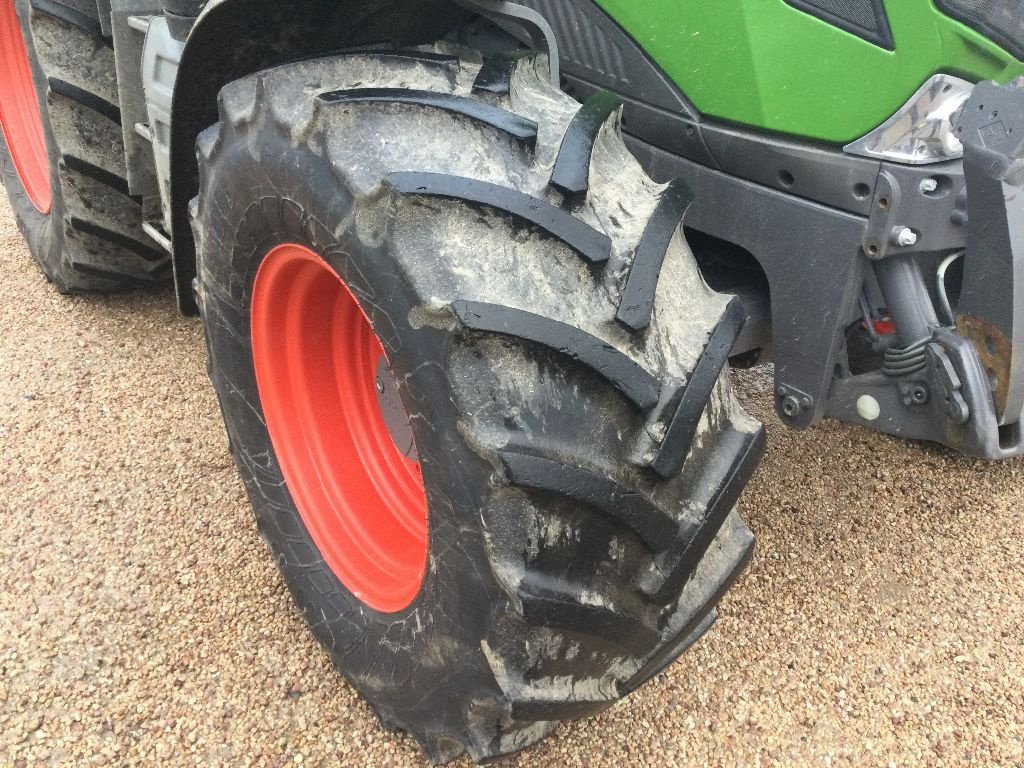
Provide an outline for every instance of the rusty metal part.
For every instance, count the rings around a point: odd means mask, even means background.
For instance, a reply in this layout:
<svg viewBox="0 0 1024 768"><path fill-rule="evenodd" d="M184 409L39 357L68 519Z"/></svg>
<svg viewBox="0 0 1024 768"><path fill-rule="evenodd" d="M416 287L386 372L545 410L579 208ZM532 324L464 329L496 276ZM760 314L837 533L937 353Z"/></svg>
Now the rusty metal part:
<svg viewBox="0 0 1024 768"><path fill-rule="evenodd" d="M977 317L962 315L957 318L957 328L959 333L973 343L978 355L979 359L988 373L992 386L993 397L998 416L1002 421L1006 410L1011 372L1012 354L1012 342L995 326Z"/></svg>

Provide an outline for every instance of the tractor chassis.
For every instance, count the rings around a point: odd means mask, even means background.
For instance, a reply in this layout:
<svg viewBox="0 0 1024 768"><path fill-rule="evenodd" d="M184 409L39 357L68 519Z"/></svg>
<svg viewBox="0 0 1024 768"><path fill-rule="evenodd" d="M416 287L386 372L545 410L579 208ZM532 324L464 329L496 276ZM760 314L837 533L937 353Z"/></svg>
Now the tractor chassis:
<svg viewBox="0 0 1024 768"><path fill-rule="evenodd" d="M1020 227L1019 180L1006 172L1013 150L1001 166L984 147L993 130L987 121L964 131L965 160L913 166L850 155L831 146L781 137L721 123L699 112L624 32L594 5L581 5L574 15L547 14L544 0L458 0L447 23L435 14L436 28L415 32L437 36L462 13L479 12L522 43L545 50L557 61L562 87L582 102L600 90L614 90L623 102L623 130L628 144L655 180L685 179L696 195L684 221L694 251L714 289L738 294L747 312L746 328L734 349L734 362L775 362L775 407L783 423L802 430L827 416L904 437L934 441L976 457L1001 458L1024 453L1024 439L1016 425L1024 402L1024 364L1017 353L1024 328L1020 299L1019 250L1012 233ZM252 38L287 21L264 23L281 11L261 0L224 0L207 6L182 53L177 77L199 85L176 92L170 122L169 185L159 226L173 255L179 303L185 312L193 312L194 249L186 211L197 182L192 148L197 131L215 118L206 108L221 85L246 73L291 59L286 48L253 44L240 51L207 48L206 42L243 23ZM938 317L939 296L935 273L943 262L966 251L969 255L950 268L949 295L961 298L958 320ZM875 337L877 357L896 361L867 371L851 367L849 344L859 329ZM992 85L1004 103L1001 122L1007 137L1013 120L1024 135L1020 90ZM126 12L152 12L158 0L115 0L115 38L124 33ZM605 72L592 52L610 47L620 51L626 72ZM738 250L747 255L747 270L714 269ZM342 33L342 47L372 44L357 31ZM128 165L149 197L154 179L138 169ZM967 194L985 201L967 217Z"/></svg>
<svg viewBox="0 0 1024 768"><path fill-rule="evenodd" d="M815 147L781 141L703 122L699 128L724 170L671 153L633 136L629 145L656 179L683 176L698 193L685 221L687 228L745 249L761 264L769 285L770 306L739 286L736 292L748 302L748 328L770 329L770 338L747 335L748 344L769 352L775 364L775 400L779 417L789 426L806 429L824 415L903 437L938 442L969 455L994 459L1024 454L1024 440L1018 425L1021 409L1024 279L1021 198L1020 146L1012 137L1024 134L1024 88L987 83L977 88L960 117L966 160L917 166L870 161ZM850 371L846 346L852 328L880 321L864 319L864 307L888 309L889 347L898 354L907 349L913 359L867 372ZM934 273L942 262L966 250L956 325L937 315L939 287ZM799 196L778 187L795 186L799 171L817 164L816 188L803 188ZM872 190L860 208L839 196L838 189ZM900 233L909 229L918 237L914 243L900 243ZM947 278L951 295L957 294L957 279ZM967 198L984 202L967 213ZM865 407L864 397L872 398L877 406Z"/></svg>

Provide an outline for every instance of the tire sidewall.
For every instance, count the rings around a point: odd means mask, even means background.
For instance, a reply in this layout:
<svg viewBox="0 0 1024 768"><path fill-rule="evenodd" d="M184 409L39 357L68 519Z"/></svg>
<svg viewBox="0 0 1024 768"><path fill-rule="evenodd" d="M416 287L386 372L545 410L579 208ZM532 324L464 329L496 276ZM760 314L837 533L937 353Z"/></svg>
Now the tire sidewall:
<svg viewBox="0 0 1024 768"><path fill-rule="evenodd" d="M495 685L480 644L504 596L492 575L483 544L479 511L486 503L493 468L474 452L461 434L446 369L451 330L410 324L410 312L423 304L389 255L386 233L389 198L358 204L321 157L265 126L260 136L243 135L218 148L213 166L204 170L202 211L197 226L200 254L197 293L206 328L213 383L219 396L233 451L262 531L271 546L286 581L319 641L328 649L341 672L389 719L402 726L419 713L452 709L451 727L461 727L470 698L452 707L453 690L471 696ZM429 560L420 593L408 608L395 614L381 614L358 600L328 568L305 527L286 486L265 425L252 360L249 320L253 283L261 262L273 247L290 241L320 253L357 297L383 345L400 383L400 392L412 420L428 501ZM257 160L249 147L260 146ZM431 695L437 704L423 703Z"/></svg>
<svg viewBox="0 0 1024 768"><path fill-rule="evenodd" d="M64 212L59 173L60 151L56 141L47 104L47 78L40 65L31 31L29 0L15 0L15 5L33 76L33 83L42 122L48 163L51 197L50 211L44 215L37 209L28 196L14 165L5 137L0 132L0 163L12 208L32 254L44 275L62 291L68 289L63 274L63 230L59 223L63 221Z"/></svg>

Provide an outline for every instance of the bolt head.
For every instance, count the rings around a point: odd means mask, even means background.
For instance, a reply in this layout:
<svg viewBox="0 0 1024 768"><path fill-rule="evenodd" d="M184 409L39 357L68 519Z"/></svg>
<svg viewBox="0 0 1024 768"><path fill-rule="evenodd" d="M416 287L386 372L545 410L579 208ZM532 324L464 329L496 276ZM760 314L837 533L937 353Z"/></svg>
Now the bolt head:
<svg viewBox="0 0 1024 768"><path fill-rule="evenodd" d="M936 179L930 177L923 179L920 183L919 188L922 193L927 194L937 191L938 183Z"/></svg>
<svg viewBox="0 0 1024 768"><path fill-rule="evenodd" d="M907 227L903 227L898 232L896 240L898 246L903 247L907 247L915 245L918 240L918 236L914 231Z"/></svg>
<svg viewBox="0 0 1024 768"><path fill-rule="evenodd" d="M802 409L802 407L798 399L792 395L784 398L782 405L782 410L785 415L791 418L796 417Z"/></svg>
<svg viewBox="0 0 1024 768"><path fill-rule="evenodd" d="M382 379L378 377L376 380L376 388L379 393L383 393L385 389L384 383Z"/></svg>

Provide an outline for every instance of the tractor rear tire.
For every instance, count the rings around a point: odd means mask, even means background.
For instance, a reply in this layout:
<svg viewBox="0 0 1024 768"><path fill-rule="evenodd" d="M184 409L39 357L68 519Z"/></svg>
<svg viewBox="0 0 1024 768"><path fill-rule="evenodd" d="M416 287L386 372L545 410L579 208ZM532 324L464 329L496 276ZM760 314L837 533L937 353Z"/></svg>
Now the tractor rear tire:
<svg viewBox="0 0 1024 768"><path fill-rule="evenodd" d="M725 362L745 318L735 301L706 287L679 227L688 199L684 186L652 183L622 143L617 105L607 93L581 106L551 85L544 56L517 54L485 60L472 51L440 45L431 50L353 52L281 66L232 83L220 93L220 122L199 136L200 194L191 208L199 254L196 292L207 335L211 376L226 422L231 449L268 545L313 634L386 725L410 731L436 763L464 753L479 761L518 751L551 733L560 721L599 713L664 669L713 623L718 601L750 558L754 539L734 508L763 451L763 431L735 400ZM417 472L385 462L360 468L374 447L353 451L372 403L373 371L381 393L392 375L417 452L394 431L375 438L419 459ZM384 503L348 504L352 487L393 490L397 513ZM370 329L381 357L350 354L352 335ZM420 478L426 505L417 517L414 488L392 483L390 475Z"/></svg>
<svg viewBox="0 0 1024 768"><path fill-rule="evenodd" d="M0 174L21 230L40 269L61 293L112 291L165 281L171 274L170 258L142 231L142 203L129 193L112 41L103 34L94 0L0 0L0 77L7 80L0 89L0 117L6 128L0 131ZM39 118L34 131L13 125L29 113Z"/></svg>

